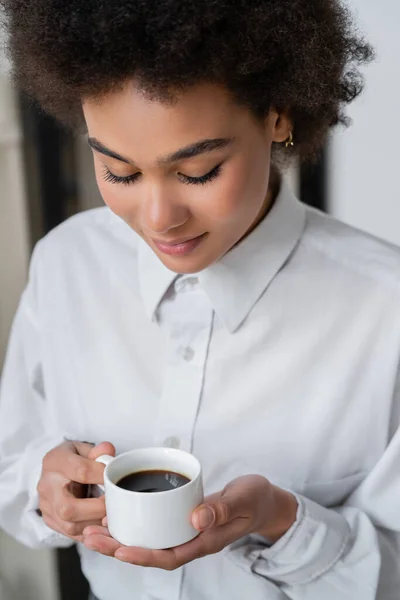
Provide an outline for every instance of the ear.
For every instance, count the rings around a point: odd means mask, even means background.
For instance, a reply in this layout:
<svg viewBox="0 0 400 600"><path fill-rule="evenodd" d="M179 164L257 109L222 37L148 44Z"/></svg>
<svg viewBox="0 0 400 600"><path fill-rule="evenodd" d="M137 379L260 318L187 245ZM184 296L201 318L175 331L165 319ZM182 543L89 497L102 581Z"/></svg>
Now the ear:
<svg viewBox="0 0 400 600"><path fill-rule="evenodd" d="M279 113L273 108L268 115L269 126L272 134L272 141L278 143L282 143L286 141L289 137L291 132L293 132L293 122L289 117L287 113L283 112Z"/></svg>

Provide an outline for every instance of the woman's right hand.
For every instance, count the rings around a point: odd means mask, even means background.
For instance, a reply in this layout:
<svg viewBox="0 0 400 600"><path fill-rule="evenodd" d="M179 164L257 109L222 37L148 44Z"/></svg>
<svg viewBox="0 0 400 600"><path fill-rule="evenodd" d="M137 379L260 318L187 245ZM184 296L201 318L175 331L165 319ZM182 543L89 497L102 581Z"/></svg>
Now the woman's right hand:
<svg viewBox="0 0 400 600"><path fill-rule="evenodd" d="M103 484L104 465L94 461L100 456L106 454L115 456L115 447L110 442L104 442L95 447L88 443L72 441L66 441L46 454L43 460L41 477L37 487L39 495L39 507L45 523L53 530L79 542L83 541L82 531L89 525L100 525L106 514L104 496L97 498L87 498L88 484Z"/></svg>

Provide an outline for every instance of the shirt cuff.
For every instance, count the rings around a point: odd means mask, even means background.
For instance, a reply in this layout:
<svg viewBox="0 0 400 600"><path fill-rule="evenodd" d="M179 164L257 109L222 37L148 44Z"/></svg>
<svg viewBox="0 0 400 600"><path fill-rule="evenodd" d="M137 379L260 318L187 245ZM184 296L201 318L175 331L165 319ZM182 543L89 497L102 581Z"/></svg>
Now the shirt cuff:
<svg viewBox="0 0 400 600"><path fill-rule="evenodd" d="M232 560L242 567L279 584L296 585L301 585L316 579L332 568L342 555L350 537L350 528L345 518L332 509L328 509L302 496L294 494L298 502L298 509L296 521L289 531L277 542L269 548L267 543L262 544L259 536L252 536L239 541L231 547L228 554Z"/></svg>

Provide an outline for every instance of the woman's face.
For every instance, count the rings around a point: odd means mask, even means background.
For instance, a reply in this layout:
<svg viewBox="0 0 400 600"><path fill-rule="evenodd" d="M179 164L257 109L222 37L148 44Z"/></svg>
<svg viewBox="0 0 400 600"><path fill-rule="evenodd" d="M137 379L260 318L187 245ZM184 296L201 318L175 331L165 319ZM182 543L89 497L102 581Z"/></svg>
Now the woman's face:
<svg viewBox="0 0 400 600"><path fill-rule="evenodd" d="M269 182L271 147L273 141L282 142L289 136L290 125L287 119L272 111L262 124L253 117L251 112L235 103L224 88L209 84L198 85L180 94L175 103L164 103L150 99L131 82L121 90L96 99L84 101L83 108L89 135L89 143L93 149L97 182L105 203L147 242L163 263L174 272L181 273L199 272L222 257L264 216L273 198L269 190Z"/></svg>

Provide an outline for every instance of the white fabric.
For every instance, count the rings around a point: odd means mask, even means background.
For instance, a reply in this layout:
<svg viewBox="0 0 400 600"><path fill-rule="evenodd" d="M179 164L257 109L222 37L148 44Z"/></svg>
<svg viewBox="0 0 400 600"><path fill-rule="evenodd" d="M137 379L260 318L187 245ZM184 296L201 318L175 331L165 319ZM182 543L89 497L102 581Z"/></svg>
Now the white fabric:
<svg viewBox="0 0 400 600"><path fill-rule="evenodd" d="M398 368L400 349L400 251L300 204L285 184L271 212L255 231L217 264L196 275L177 277L167 270L130 228L104 207L73 218L49 234L35 249L29 282L15 320L3 377L0 404L0 526L30 546L69 544L68 540L53 534L36 514L37 498L35 488L43 454L65 436L79 440L112 441L120 452L136 447L165 444L194 452L203 465L206 493L212 493L240 474L258 473L299 496L298 522L272 548L259 536L244 538L222 553L204 558L173 572L131 566L81 548L83 567L96 596L102 600L285 600L398 600L400 592L400 451Z"/></svg>

